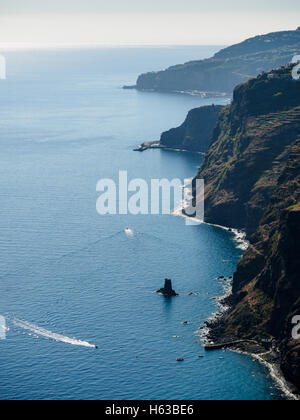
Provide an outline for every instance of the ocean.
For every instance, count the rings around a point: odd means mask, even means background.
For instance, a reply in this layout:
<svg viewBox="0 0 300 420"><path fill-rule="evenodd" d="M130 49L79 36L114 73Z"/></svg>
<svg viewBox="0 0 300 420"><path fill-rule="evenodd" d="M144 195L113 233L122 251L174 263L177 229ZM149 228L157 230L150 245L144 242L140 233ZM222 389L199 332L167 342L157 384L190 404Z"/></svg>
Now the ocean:
<svg viewBox="0 0 300 420"><path fill-rule="evenodd" d="M277 400L285 397L264 366L247 356L230 352L204 353L199 327L219 309L215 298L224 294L227 284L216 279L220 276L231 276L243 252L233 234L220 228L206 225L186 226L184 218L169 215L117 215L101 216L96 212L97 182L103 178L118 179L119 170L126 170L130 178L141 178L149 181L153 178L192 178L201 163L202 155L159 150L137 153L132 150L143 141L158 140L161 132L182 123L188 110L201 105L226 103L226 99L183 95L140 92L121 89L124 84L134 84L139 73L163 68L176 63L211 56L219 47L142 47L136 48L99 48L4 52L7 62L7 80L0 80L0 143L1 147L0 182L0 314L6 327L6 339L0 340L0 399L82 399ZM163 286L165 277L170 277L179 296L169 301L154 292ZM134 234L126 235L125 228L130 228ZM181 357L186 360L182 363L175 361Z"/></svg>

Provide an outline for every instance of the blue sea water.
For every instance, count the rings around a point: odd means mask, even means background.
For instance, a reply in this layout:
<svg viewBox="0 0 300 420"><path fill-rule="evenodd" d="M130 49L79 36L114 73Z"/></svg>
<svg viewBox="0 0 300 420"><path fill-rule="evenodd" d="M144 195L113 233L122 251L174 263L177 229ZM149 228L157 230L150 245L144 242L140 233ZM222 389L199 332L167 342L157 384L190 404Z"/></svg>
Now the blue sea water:
<svg viewBox="0 0 300 420"><path fill-rule="evenodd" d="M215 279L222 275L231 276L242 253L231 233L212 226L186 226L183 218L171 216L99 216L96 211L96 182L102 178L118 178L118 170L128 170L130 178L191 178L201 163L201 155L160 151L149 151L139 155L131 150L142 141L157 140L161 132L181 123L190 108L211 103L225 103L220 99L204 99L194 96L138 92L120 89L123 84L133 84L138 74L149 69L159 69L175 63L209 56L219 48L209 47L153 48L149 47L75 50L6 52L8 79L0 82L0 198L0 315L5 317L8 329L5 340L0 340L0 399L237 399L263 400L282 399L282 393L268 375L267 369L247 356L228 352L205 353L197 330L218 308L214 297L223 295L223 285ZM171 277L180 296L169 301L153 292L164 284L165 277ZM98 345L99 350L77 345L79 340ZM134 231L134 236L128 237L124 231L127 226ZM177 357L185 357L184 363L176 363ZM188 296L190 291L199 292L198 296Z"/></svg>

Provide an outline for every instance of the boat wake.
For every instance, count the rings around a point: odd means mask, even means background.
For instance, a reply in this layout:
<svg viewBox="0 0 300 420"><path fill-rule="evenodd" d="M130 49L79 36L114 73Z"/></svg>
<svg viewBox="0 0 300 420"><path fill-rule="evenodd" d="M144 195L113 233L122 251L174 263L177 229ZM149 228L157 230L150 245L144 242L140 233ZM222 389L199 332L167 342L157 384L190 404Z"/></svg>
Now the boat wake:
<svg viewBox="0 0 300 420"><path fill-rule="evenodd" d="M39 336L59 342L61 342L72 345L90 348L97 348L97 346L89 343L85 341L78 340L74 338L69 338L69 337L54 333L29 322L21 320L20 320L16 318L13 321L14 325L28 331L30 331L38 336Z"/></svg>

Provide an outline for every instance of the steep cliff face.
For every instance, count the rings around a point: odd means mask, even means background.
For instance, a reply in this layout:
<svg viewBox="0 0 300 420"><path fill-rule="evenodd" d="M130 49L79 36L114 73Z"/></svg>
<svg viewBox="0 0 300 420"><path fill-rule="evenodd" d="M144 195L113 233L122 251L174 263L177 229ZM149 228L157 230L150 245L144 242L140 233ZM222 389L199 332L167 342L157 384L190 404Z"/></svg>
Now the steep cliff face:
<svg viewBox="0 0 300 420"><path fill-rule="evenodd" d="M291 74L292 66L287 66L267 75L260 76L235 89L233 104L221 111L214 134L214 140L197 176L206 180L206 222L246 229L251 245L238 265L233 282L232 310L225 316L223 328L225 335L243 338L256 338L275 337L280 345L282 360L282 368L287 377L300 388L300 341L292 338L292 319L294 315L300 315L300 255L299 251L300 231L300 83L292 79Z"/></svg>
<svg viewBox="0 0 300 420"><path fill-rule="evenodd" d="M300 230L300 204L287 209L277 208L274 213L271 205L261 224L257 233L252 239L250 248L240 263L234 276L234 295L235 302L232 310L225 320L225 335L231 335L239 337L260 339L267 336L275 337L280 346L282 361L281 360L282 369L288 379L294 383L300 391L300 340L293 339L292 334L293 325L292 320L295 315L300 315L300 282L299 278L300 268L299 250ZM297 165L297 174L294 167L290 172L297 176L293 181L296 188L293 193L293 198L300 200L300 165ZM283 184L281 193L285 195L287 191L291 191L289 182ZM280 205L289 200L287 196L280 203ZM298 158L300 158L300 144L298 144Z"/></svg>
<svg viewBox="0 0 300 420"><path fill-rule="evenodd" d="M249 39L241 43L225 49L216 54L213 58L205 60L189 62L182 65L173 66L164 71L147 73L140 76L137 81L136 88L140 90L171 91L195 91L218 92L232 92L235 86L246 81L251 77L256 77L261 71L269 71L270 69L285 65L291 61L294 55L299 53L300 49L300 30L273 33Z"/></svg>
<svg viewBox="0 0 300 420"><path fill-rule="evenodd" d="M300 238L300 205L295 203L300 203L300 138L292 147L279 180L277 188L270 200L265 214L262 219L256 232L251 238L251 245L239 264L234 276L233 289L237 309L228 317L228 325L234 332L236 324L240 329L239 333L247 334L252 337L267 329L272 335L279 337L285 327L286 319L293 306L300 298L300 283L299 279L300 267L299 252L297 244ZM256 305L261 304L253 328L244 328L243 323L236 323L238 312L253 309L251 302L255 300L256 295Z"/></svg>
<svg viewBox="0 0 300 420"><path fill-rule="evenodd" d="M257 227L276 188L291 145L298 139L300 130L300 83L292 79L291 74L292 67L285 67L270 75L264 74L235 89L233 103L221 111L213 137L213 142L206 156L198 176L205 179L206 185L205 213L206 221L235 228L245 228L249 236L256 231Z"/></svg>
<svg viewBox="0 0 300 420"><path fill-rule="evenodd" d="M194 109L190 111L184 123L180 127L172 129L163 133L160 140L160 144L165 147L205 153L210 145L212 140L213 131L219 114L223 107L214 105Z"/></svg>

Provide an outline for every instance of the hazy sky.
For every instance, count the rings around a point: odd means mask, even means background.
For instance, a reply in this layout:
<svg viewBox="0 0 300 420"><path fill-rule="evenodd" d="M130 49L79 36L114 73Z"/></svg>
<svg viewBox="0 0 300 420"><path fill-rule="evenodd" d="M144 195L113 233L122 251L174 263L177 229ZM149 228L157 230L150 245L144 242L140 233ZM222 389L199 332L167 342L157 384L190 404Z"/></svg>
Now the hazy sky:
<svg viewBox="0 0 300 420"><path fill-rule="evenodd" d="M300 24L300 0L213 0L107 0L0 0L0 43L90 43L114 44L231 44L256 34L288 29L296 29Z"/></svg>

